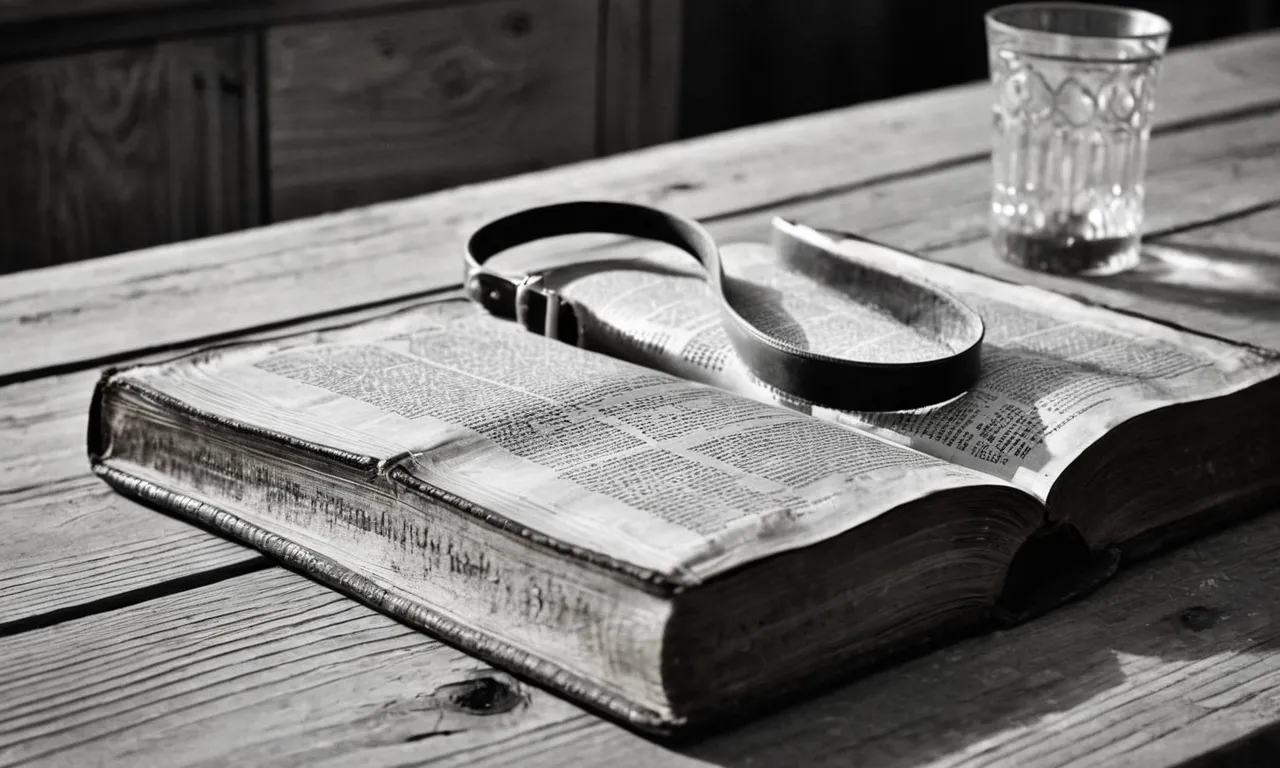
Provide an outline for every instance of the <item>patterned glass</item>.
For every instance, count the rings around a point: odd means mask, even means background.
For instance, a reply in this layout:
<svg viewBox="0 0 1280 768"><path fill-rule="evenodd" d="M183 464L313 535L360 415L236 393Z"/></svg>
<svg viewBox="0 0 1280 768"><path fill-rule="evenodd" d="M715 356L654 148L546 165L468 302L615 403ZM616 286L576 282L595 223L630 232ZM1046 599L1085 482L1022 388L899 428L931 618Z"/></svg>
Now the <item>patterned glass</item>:
<svg viewBox="0 0 1280 768"><path fill-rule="evenodd" d="M1144 11L1066 3L1026 3L994 9L986 16L990 71L994 93L992 239L998 255L1023 267L1057 273L1106 274L1137 265L1144 206L1144 175L1157 80L1170 29L1166 20Z"/></svg>

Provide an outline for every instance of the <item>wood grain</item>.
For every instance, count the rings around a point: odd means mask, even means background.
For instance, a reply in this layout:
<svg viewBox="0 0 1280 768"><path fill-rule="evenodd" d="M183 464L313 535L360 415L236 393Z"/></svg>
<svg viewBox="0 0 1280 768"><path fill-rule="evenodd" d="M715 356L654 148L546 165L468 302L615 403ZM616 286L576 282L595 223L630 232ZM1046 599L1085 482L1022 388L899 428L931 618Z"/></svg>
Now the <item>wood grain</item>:
<svg viewBox="0 0 1280 768"><path fill-rule="evenodd" d="M0 765L36 760L62 763L189 765L209 761L261 765L269 763L319 765L338 760L408 761L468 746L474 748L550 725L554 733L576 719L583 727L590 721L575 708L288 571L274 570L163 598L101 616L0 639Z"/></svg>
<svg viewBox="0 0 1280 768"><path fill-rule="evenodd" d="M6 158L5 173L0 177L0 273L68 262L236 229L258 222L253 47L241 36L229 36L108 51L0 67L0 156Z"/></svg>
<svg viewBox="0 0 1280 768"><path fill-rule="evenodd" d="M18 352L0 356L0 381L47 368L72 365L364 305L456 283L459 279L457 253L462 237L481 221L506 211L553 200L596 196L655 203L688 215L714 219L872 187L881 182L983 160L989 131L986 87L974 85L656 147L581 164L441 192L420 198L152 249L120 257L20 274L0 284L0 333ZM1160 112L1163 125L1194 125L1223 115L1271 111L1280 100L1280 83L1272 75L1280 65L1279 33L1178 53L1168 61Z"/></svg>
<svg viewBox="0 0 1280 768"><path fill-rule="evenodd" d="M181 10L206 0L0 0L0 23L10 23L55 18L66 19L83 16L93 16L159 9Z"/></svg>
<svg viewBox="0 0 1280 768"><path fill-rule="evenodd" d="M13 491L49 485L65 479L81 477L88 472L86 441L89 403L100 369L92 369L0 386L0 503ZM416 299L343 314L336 317L292 324L286 329L270 329L243 335L240 340L249 341L287 333L295 334L371 318L399 310L424 301ZM195 347L185 347L131 359L128 364L157 361L190 351ZM455 292L444 292L427 300L457 296ZM0 531L4 531L4 521L0 517Z"/></svg>
<svg viewBox="0 0 1280 768"><path fill-rule="evenodd" d="M17 490L43 487L60 480L87 475L89 468L86 452L86 440L88 409L94 385L98 378L96 369L76 373L24 382L0 388L0 501ZM7 531L7 523L0 524Z"/></svg>
<svg viewBox="0 0 1280 768"><path fill-rule="evenodd" d="M553 3L501 0L351 20L279 27L268 30L266 43L269 66L269 120L273 219L289 219L585 159L595 154L598 1L564 0Z"/></svg>
<svg viewBox="0 0 1280 768"><path fill-rule="evenodd" d="M392 765L435 760L444 765L615 765L708 766L759 765L962 766L1171 765L1237 738L1241 725L1267 722L1280 706L1280 515L1269 515L1126 571L1096 595L1016 629L963 642L682 748L667 748L584 713L552 695L520 683L294 574L278 570L249 575L87 619L0 639L0 765L38 758L61 763ZM488 679L480 688L504 704L488 715L458 705L469 681Z"/></svg>
<svg viewBox="0 0 1280 768"><path fill-rule="evenodd" d="M149 592L190 579L230 566L266 562L258 552L121 497L102 481L86 473L72 480L14 490L0 495L4 508L4 536L0 543L0 560L6 564L0 576L0 636L46 617L52 620L75 609L91 612L95 603L130 602L130 593Z"/></svg>
<svg viewBox="0 0 1280 768"><path fill-rule="evenodd" d="M219 34L285 23L297 23L354 14L450 6L459 0L253 0L65 0L61 2L46 0L0 0L0 60L19 60L142 42Z"/></svg>
<svg viewBox="0 0 1280 768"><path fill-rule="evenodd" d="M95 370L0 387L0 563L0 636L21 625L105 601L127 600L129 595L209 573L214 570L261 560L258 553L187 523L128 500L89 473L85 444L89 400L98 375Z"/></svg>
<svg viewBox="0 0 1280 768"><path fill-rule="evenodd" d="M89 474L86 447L88 404L99 372L88 370L0 387L0 557L0 636L15 627L104 610L101 604L129 602L163 590L218 577L217 572L262 561L255 552L191 524L133 502ZM341 319L300 324L289 332L302 332L342 322L352 322L403 307L396 305L344 315ZM278 334L278 330L245 336L245 340ZM169 356L175 352L136 361Z"/></svg>
<svg viewBox="0 0 1280 768"><path fill-rule="evenodd" d="M87 19L91 21L97 17L129 15L144 11L165 11L180 17L209 4L209 0L0 0L0 25L49 19ZM243 12L237 5L250 5L256 8L258 15L251 20L261 23L276 21L301 14L317 15L398 5L396 0L274 0L268 3L256 2L248 3L232 0L216 3L220 6L232 6L232 12ZM245 19L237 15L236 23L244 23Z"/></svg>
<svg viewBox="0 0 1280 768"><path fill-rule="evenodd" d="M601 121L598 154L607 155L674 140L678 134L681 68L682 0L602 0L604 31L599 117Z"/></svg>
<svg viewBox="0 0 1280 768"><path fill-rule="evenodd" d="M975 243L930 254L933 258L1037 286L1195 330L1280 351L1280 195L1274 194L1280 180L1274 175L1267 181L1271 186L1272 204L1253 207L1255 212L1218 226L1182 233L1182 226L1188 223L1166 215L1152 216L1153 222L1178 233L1145 241L1141 263L1135 270L1115 276L1087 278L1032 274L995 260L986 244ZM1211 195L1206 188L1189 187L1181 190L1186 202L1205 204ZM1249 241L1238 227L1249 227L1254 236L1268 234L1269 242ZM1232 198L1239 189L1217 187L1219 198Z"/></svg>
<svg viewBox="0 0 1280 768"><path fill-rule="evenodd" d="M0 387L0 502L11 492L82 476L88 471L86 436L88 428L88 407L101 369L91 369L25 381ZM459 296L457 292L446 291L429 298L398 302L290 325L285 329L270 329L243 335L238 340L248 341L298 333L371 319L427 301ZM197 348L193 346L133 358L126 365L163 360Z"/></svg>
<svg viewBox="0 0 1280 768"><path fill-rule="evenodd" d="M773 214L817 226L849 231L917 251L925 256L1014 281L1028 283L1199 330L1255 344L1280 347L1280 286L1275 273L1277 263L1262 244L1269 235L1274 250L1280 231L1267 229L1275 214L1267 212L1280 204L1280 111L1156 138L1150 149L1146 225L1149 246L1140 270L1108 278L1070 278L1030 272L1001 262L994 255L988 237L988 172L986 163L964 165L851 192L779 207L762 214L725 218L709 227L720 241L761 240L768 235L768 220ZM1253 239L1239 246L1246 253L1202 252L1202 258L1170 251L1179 240L1163 240L1160 235L1240 215L1255 228Z"/></svg>

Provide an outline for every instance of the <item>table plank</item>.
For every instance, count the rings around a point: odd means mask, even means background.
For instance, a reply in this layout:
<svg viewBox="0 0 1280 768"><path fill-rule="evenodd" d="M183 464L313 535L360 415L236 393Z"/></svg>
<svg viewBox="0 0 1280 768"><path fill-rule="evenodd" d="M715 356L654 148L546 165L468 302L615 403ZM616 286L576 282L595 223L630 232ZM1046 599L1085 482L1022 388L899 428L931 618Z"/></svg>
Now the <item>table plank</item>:
<svg viewBox="0 0 1280 768"><path fill-rule="evenodd" d="M0 387L0 560L0 636L72 615L95 612L142 599L149 595L218 578L218 574L266 562L257 552L120 496L88 471L85 442L89 401L98 372L83 372Z"/></svg>
<svg viewBox="0 0 1280 768"><path fill-rule="evenodd" d="M1134 270L1114 276L1081 278L1034 274L995 261L988 248L975 244L933 253L934 258L1154 318L1194 330L1264 347L1280 349L1280 199L1271 204L1256 207L1248 214L1215 225L1152 240L1144 245L1141 264ZM1193 205L1213 197L1208 189L1187 188L1185 201ZM1264 182L1280 193L1280 174ZM1218 194L1231 198L1237 190L1217 188Z"/></svg>
<svg viewBox="0 0 1280 768"><path fill-rule="evenodd" d="M129 500L89 473L85 442L89 401L99 372L88 370L0 387L0 562L6 565L0 576L0 635L76 615L99 612L161 592L189 588L265 562L255 551L185 522ZM303 333L327 322L296 325L290 332ZM374 311L345 315L345 323L368 318ZM376 312L392 311L405 305L392 305ZM270 334L247 335L246 340Z"/></svg>
<svg viewBox="0 0 1280 768"><path fill-rule="evenodd" d="M1238 246L1255 253L1243 275L1244 265L1226 266L1218 259L1191 264L1168 249L1148 248L1142 267L1134 273L1110 278L1072 278L1030 272L996 260L988 241L988 164L968 165L712 223L709 228L720 241L759 240L767 236L768 219L775 214L815 226L842 229L918 251L925 256L1018 282L1027 283L1257 345L1280 346L1274 295L1257 297L1245 308L1240 294L1230 292L1224 280L1265 293L1275 280L1262 243L1270 235L1272 253L1280 237L1271 226L1267 212L1280 204L1280 116L1279 112L1205 126L1196 131L1164 135L1153 140L1150 150L1145 229L1155 239L1165 232L1176 232L1241 215L1258 229L1250 241ZM1210 284L1216 286L1213 299L1194 292ZM1178 280L1188 283L1181 290L1168 287Z"/></svg>
<svg viewBox="0 0 1280 768"><path fill-rule="evenodd" d="M102 369L91 369L0 386L0 500L17 489L33 488L84 475L89 469L85 443L89 407L94 386ZM403 309L422 302L456 296L455 292L445 291L435 296L396 302L375 308L348 312L336 317L300 322L289 326L243 335L238 339L245 342L286 334L299 334L322 328L356 322ZM122 366L159 360L194 350L197 345L139 357L118 364Z"/></svg>
<svg viewBox="0 0 1280 768"><path fill-rule="evenodd" d="M103 615L0 639L0 765L40 759L63 764L106 763L183 765L213 762L259 765L277 763L317 765L344 755L388 763L440 752L443 742L452 750L480 745L565 721L592 722L579 710L291 572L276 568Z"/></svg>
<svg viewBox="0 0 1280 768"><path fill-rule="evenodd" d="M0 387L0 501L16 490L37 488L60 480L85 475L89 468L86 452L87 415L93 388L99 374L95 369L66 375L50 377Z"/></svg>
<svg viewBox="0 0 1280 768"><path fill-rule="evenodd" d="M109 494L82 502L96 512L94 534L76 537L80 527L68 522L84 511L67 501L57 484L83 475L87 464L84 453L87 406L97 371L83 371L0 387L0 502L11 489L43 485L49 502L27 501L22 515L0 517L0 558L18 567L8 590L0 591L0 621L30 621L47 611L66 610L112 597L119 590L134 591L243 562L252 556L239 546L212 537L201 557L184 560L170 556L171 546L195 546L196 529ZM985 244L985 168L967 165L785 207L776 212L821 226L848 227L848 222L860 222L859 231L926 251L957 239L970 238L969 251L943 252L938 257L1076 293L1089 293L1088 298L1180 322L1206 332L1237 336L1259 344L1280 346L1280 319L1265 310L1277 302L1259 297L1256 310L1246 314L1233 304L1203 307L1147 289L1142 283L1107 285L1020 274L993 261ZM1277 139L1273 117L1263 116L1207 125L1194 132L1166 134L1155 139L1151 155L1149 193L1155 226L1179 226L1209 211L1239 208L1276 196L1280 186L1280 156L1267 150ZM758 211L711 224L714 233L724 239L764 237L773 211ZM101 558L105 547L129 541L139 542L128 557L109 561L119 573L87 584L76 578L84 558ZM50 559L32 548L39 542L19 526L27 526L59 543ZM293 327L294 332L389 311L385 307ZM1253 242L1268 237L1261 224L1253 224ZM24 599L23 594L35 588L40 599ZM1254 275L1247 282L1255 288L1261 285Z"/></svg>
<svg viewBox="0 0 1280 768"><path fill-rule="evenodd" d="M721 241L763 237L770 217L777 215L813 225L836 227L922 252L936 252L965 247L987 247L990 197L990 162L985 160L832 195L713 221L708 226ZM1193 131L1170 133L1152 139L1148 160L1145 232L1158 232L1173 229L1189 229L1280 200L1274 177L1280 161L1280 105L1266 113L1203 125Z"/></svg>
<svg viewBox="0 0 1280 768"><path fill-rule="evenodd" d="M1022 627L965 641L677 750L658 745L507 676L288 571L251 574L99 616L0 639L0 765L39 757L64 763L215 763L392 765L435 759L446 765L728 765L802 762L807 765L937 766L1109 764L1122 758L1139 765L1165 764L1194 756L1237 738L1236 723L1257 723L1275 715L1280 701L1280 517L1273 513L1131 568L1096 594ZM499 715L481 715L449 704L466 680L478 678L504 703Z"/></svg>
<svg viewBox="0 0 1280 768"><path fill-rule="evenodd" d="M0 576L0 636L76 616L91 614L221 578L272 564L257 552L178 519L121 497L95 476L85 475L73 480L4 494L4 537L0 545L0 561L6 564Z"/></svg>
<svg viewBox="0 0 1280 768"><path fill-rule="evenodd" d="M19 275L0 284L0 332L10 343L0 362L0 381L137 352L381 302L458 282L457 251L462 236L482 220L510 209L566 198L601 196L660 204L690 216L715 218L861 188L889 178L928 174L943 167L982 161L989 143L989 90L979 83L760 126L373 207ZM1229 114L1271 113L1280 102L1280 32L1176 51L1165 66L1158 121L1163 130L1196 125Z"/></svg>

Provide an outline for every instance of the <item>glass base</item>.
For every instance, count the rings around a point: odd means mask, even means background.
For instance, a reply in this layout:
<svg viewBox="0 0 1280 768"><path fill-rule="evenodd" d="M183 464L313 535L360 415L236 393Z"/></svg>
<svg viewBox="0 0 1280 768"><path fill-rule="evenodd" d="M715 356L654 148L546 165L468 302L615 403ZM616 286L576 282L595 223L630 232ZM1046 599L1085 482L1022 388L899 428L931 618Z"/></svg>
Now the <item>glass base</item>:
<svg viewBox="0 0 1280 768"><path fill-rule="evenodd" d="M1136 267L1140 260L1140 239L1138 235L1094 239L1052 234L1030 234L1002 231L997 231L993 236L993 242L997 255L1005 261L1026 269L1053 274L1095 276L1116 274Z"/></svg>

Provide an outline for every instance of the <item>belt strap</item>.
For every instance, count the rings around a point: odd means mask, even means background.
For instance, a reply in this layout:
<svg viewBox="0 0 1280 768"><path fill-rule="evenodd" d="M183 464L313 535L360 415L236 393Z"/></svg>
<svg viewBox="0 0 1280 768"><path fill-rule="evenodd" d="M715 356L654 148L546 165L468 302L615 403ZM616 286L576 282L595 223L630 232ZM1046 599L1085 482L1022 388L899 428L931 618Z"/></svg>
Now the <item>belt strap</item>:
<svg viewBox="0 0 1280 768"><path fill-rule="evenodd" d="M928 360L894 363L833 357L805 350L758 327L740 313L727 292L717 243L701 225L690 219L642 205L615 202L577 201L528 209L488 222L473 233L466 246L466 296L496 316L518 321L525 329L576 345L578 326L573 305L545 286L539 274L515 280L484 268L489 258L516 246L545 238L578 233L614 234L663 242L687 252L703 266L720 305L723 325L735 350L750 371L761 382L793 398L841 410L898 410L940 403L966 391L977 380L984 327L980 316L957 298L921 281L834 256L824 269L841 268L852 270L848 278L872 279L886 290L903 291L921 306L909 318L930 327L953 353Z"/></svg>

